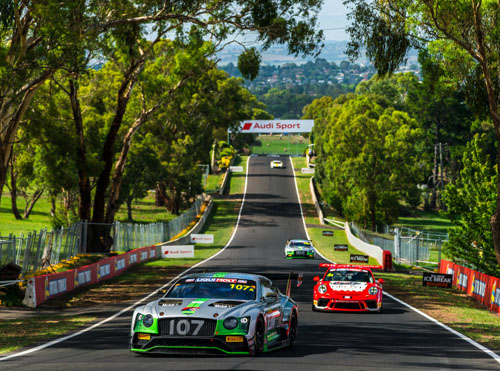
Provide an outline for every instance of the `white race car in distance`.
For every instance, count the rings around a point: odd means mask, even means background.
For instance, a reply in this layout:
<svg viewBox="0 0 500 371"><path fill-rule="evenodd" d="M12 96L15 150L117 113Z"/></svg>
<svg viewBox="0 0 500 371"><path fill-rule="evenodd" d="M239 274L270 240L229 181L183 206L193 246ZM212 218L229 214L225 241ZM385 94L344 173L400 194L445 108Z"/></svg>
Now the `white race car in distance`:
<svg viewBox="0 0 500 371"><path fill-rule="evenodd" d="M284 168L283 162L280 160L273 160L272 162L271 160L270 167L273 168Z"/></svg>

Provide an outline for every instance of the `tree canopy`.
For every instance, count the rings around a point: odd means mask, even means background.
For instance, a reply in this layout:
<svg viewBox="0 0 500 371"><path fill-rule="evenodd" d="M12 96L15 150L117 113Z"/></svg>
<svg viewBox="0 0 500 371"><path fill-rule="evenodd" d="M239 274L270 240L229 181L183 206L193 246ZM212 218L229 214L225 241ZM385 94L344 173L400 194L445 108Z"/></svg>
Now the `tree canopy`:
<svg viewBox="0 0 500 371"><path fill-rule="evenodd" d="M351 39L348 52L353 58L358 55L362 47L366 47L368 57L373 61L379 73L383 75L394 72L403 61L408 50L413 47L428 48L435 59L446 72L456 86L465 86L469 105L479 117L488 116L494 127L497 143L500 142L500 116L499 112L500 92L499 86L500 76L500 21L498 16L500 8L498 2L477 0L465 1L421 0L414 1L401 0L348 0L344 2L351 10L350 17L352 24L348 29ZM500 265L500 183L497 179L496 192L496 206L490 220L496 257ZM500 164L500 147L496 156L497 168Z"/></svg>
<svg viewBox="0 0 500 371"><path fill-rule="evenodd" d="M315 150L318 154L317 165L317 175L328 202L344 213L349 220L357 221L374 229L377 223L391 223L397 219L399 208L398 201L403 199L416 190L416 186L421 175L421 163L419 159L419 142L422 137L422 130L418 128L416 121L410 118L407 113L396 110L388 104L385 99L374 96L349 94L338 98L331 103L327 98L317 102L313 107L307 109L308 114L320 119L320 125L314 128ZM317 115L311 113L316 109Z"/></svg>

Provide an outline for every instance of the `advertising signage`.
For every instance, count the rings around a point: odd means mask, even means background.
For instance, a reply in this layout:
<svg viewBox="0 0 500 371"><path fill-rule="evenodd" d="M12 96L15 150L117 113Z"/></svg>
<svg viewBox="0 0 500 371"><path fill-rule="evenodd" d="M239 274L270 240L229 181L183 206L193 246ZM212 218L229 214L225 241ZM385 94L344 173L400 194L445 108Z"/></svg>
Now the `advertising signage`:
<svg viewBox="0 0 500 371"><path fill-rule="evenodd" d="M314 120L247 120L241 122L240 128L237 132L244 133L300 133L311 132L314 125Z"/></svg>
<svg viewBox="0 0 500 371"><path fill-rule="evenodd" d="M423 272L423 286L451 288L452 287L453 275L451 274L446 274L426 272Z"/></svg>

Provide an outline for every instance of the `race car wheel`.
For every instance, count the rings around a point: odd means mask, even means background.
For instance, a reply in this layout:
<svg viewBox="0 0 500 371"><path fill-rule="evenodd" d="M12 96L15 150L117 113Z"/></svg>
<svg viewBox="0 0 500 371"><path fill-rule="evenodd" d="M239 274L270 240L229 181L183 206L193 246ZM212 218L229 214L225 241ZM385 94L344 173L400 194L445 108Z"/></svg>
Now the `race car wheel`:
<svg viewBox="0 0 500 371"><path fill-rule="evenodd" d="M254 344L254 355L257 356L262 354L263 353L264 343L264 323L261 317L258 318L255 331Z"/></svg>
<svg viewBox="0 0 500 371"><path fill-rule="evenodd" d="M295 312L292 312L290 320L288 337L289 347L293 347L297 334L297 317Z"/></svg>

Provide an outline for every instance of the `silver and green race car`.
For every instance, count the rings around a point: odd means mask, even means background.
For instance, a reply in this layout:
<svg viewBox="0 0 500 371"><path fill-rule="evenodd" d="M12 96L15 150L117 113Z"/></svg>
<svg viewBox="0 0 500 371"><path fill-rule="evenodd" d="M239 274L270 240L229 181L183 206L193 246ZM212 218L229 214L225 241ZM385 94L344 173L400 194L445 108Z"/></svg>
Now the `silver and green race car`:
<svg viewBox="0 0 500 371"><path fill-rule="evenodd" d="M298 316L298 306L290 297L281 293L271 280L263 276L239 273L198 273L184 276L174 283L162 298L136 308L132 318L130 337L130 350L139 353L217 353L249 355L258 355L265 352L293 345L297 334Z"/></svg>
<svg viewBox="0 0 500 371"><path fill-rule="evenodd" d="M285 258L289 259L296 258L315 258L315 250L313 245L310 240L298 239L291 239L287 241L284 250L284 254Z"/></svg>

